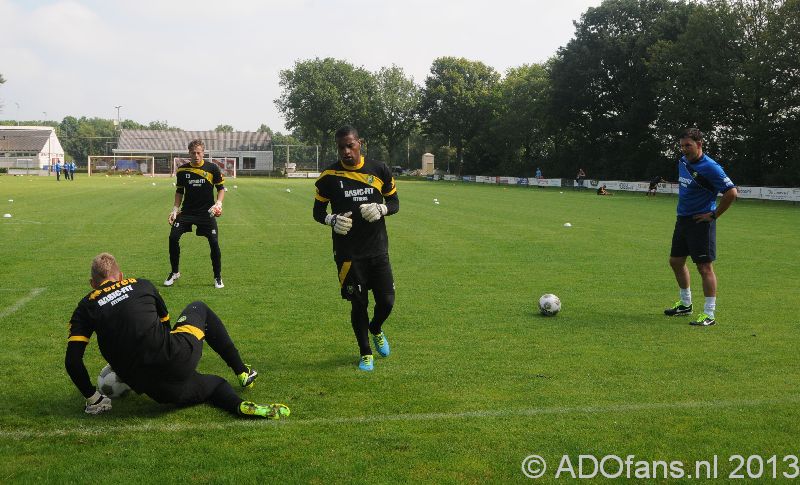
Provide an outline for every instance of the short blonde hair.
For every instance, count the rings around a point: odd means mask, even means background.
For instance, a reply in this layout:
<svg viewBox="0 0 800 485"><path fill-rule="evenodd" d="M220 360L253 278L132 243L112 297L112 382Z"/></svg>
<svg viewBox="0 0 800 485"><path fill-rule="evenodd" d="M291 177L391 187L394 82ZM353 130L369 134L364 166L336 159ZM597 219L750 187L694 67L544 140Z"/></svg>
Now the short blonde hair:
<svg viewBox="0 0 800 485"><path fill-rule="evenodd" d="M118 264L114 256L109 253L104 252L96 256L93 260L91 266L91 277L93 281L99 283L120 272Z"/></svg>
<svg viewBox="0 0 800 485"><path fill-rule="evenodd" d="M188 149L191 153L195 147L199 146L205 149L205 146L203 140L199 139L195 139L190 142L188 146Z"/></svg>

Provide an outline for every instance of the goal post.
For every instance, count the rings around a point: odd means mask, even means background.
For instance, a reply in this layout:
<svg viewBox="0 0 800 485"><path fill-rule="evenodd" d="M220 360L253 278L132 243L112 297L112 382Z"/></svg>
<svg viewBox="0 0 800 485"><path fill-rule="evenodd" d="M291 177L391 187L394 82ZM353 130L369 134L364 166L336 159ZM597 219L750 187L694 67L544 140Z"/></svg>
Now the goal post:
<svg viewBox="0 0 800 485"><path fill-rule="evenodd" d="M210 157L206 157L204 160L219 166L222 173L225 178L236 178L237 174L237 158L221 156L214 156ZM173 159L171 175L174 176L179 166L191 162L191 159L183 157L174 157Z"/></svg>
<svg viewBox="0 0 800 485"><path fill-rule="evenodd" d="M97 174L104 174L108 175L117 174L137 174L155 176L155 162L153 156L133 155L114 155L110 156L88 156L88 175Z"/></svg>

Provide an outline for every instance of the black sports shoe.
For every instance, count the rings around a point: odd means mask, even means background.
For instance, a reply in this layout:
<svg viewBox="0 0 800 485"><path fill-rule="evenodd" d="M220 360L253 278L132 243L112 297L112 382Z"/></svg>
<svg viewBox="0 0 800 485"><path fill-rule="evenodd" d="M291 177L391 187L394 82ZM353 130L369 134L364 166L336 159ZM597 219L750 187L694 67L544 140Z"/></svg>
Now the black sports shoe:
<svg viewBox="0 0 800 485"><path fill-rule="evenodd" d="M681 301L675 303L673 307L664 310L664 314L668 316L673 316L690 315L692 312L692 303L687 306L683 305Z"/></svg>

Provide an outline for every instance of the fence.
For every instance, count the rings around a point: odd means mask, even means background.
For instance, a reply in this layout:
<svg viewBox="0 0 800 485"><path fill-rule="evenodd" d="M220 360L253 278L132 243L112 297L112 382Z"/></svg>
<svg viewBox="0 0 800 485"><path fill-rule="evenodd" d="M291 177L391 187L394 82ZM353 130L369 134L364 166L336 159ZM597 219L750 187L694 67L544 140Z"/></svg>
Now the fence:
<svg viewBox="0 0 800 485"><path fill-rule="evenodd" d="M428 179L492 184L549 187L558 187L581 188L574 179L547 179L508 177L481 176L432 175ZM763 187L747 186L737 186L738 198L800 202L800 188ZM639 192L647 192L650 186L649 182L608 180L584 180L582 187L594 189L604 184L608 190ZM673 183L658 183L658 193L678 194L679 190L679 184Z"/></svg>

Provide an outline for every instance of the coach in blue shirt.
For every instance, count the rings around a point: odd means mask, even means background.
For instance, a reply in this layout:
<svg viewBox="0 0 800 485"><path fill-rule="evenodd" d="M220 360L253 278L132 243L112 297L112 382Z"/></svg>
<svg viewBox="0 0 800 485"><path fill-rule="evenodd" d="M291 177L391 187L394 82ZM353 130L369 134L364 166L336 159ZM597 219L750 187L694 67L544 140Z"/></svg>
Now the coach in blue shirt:
<svg viewBox="0 0 800 485"><path fill-rule="evenodd" d="M675 275L680 291L680 300L671 308L666 309L664 313L668 316L691 315L692 305L690 285L690 274L685 261L689 255L695 264L701 277L705 299L704 310L691 324L701 326L710 326L716 323L715 314L717 282L712 263L716 258L716 221L731 205L737 197L737 188L718 163L703 153L703 135L697 127L683 130L679 138L680 148L684 156L678 161L679 193L677 212L677 219L674 230L669 263ZM717 193L723 194L718 206Z"/></svg>

